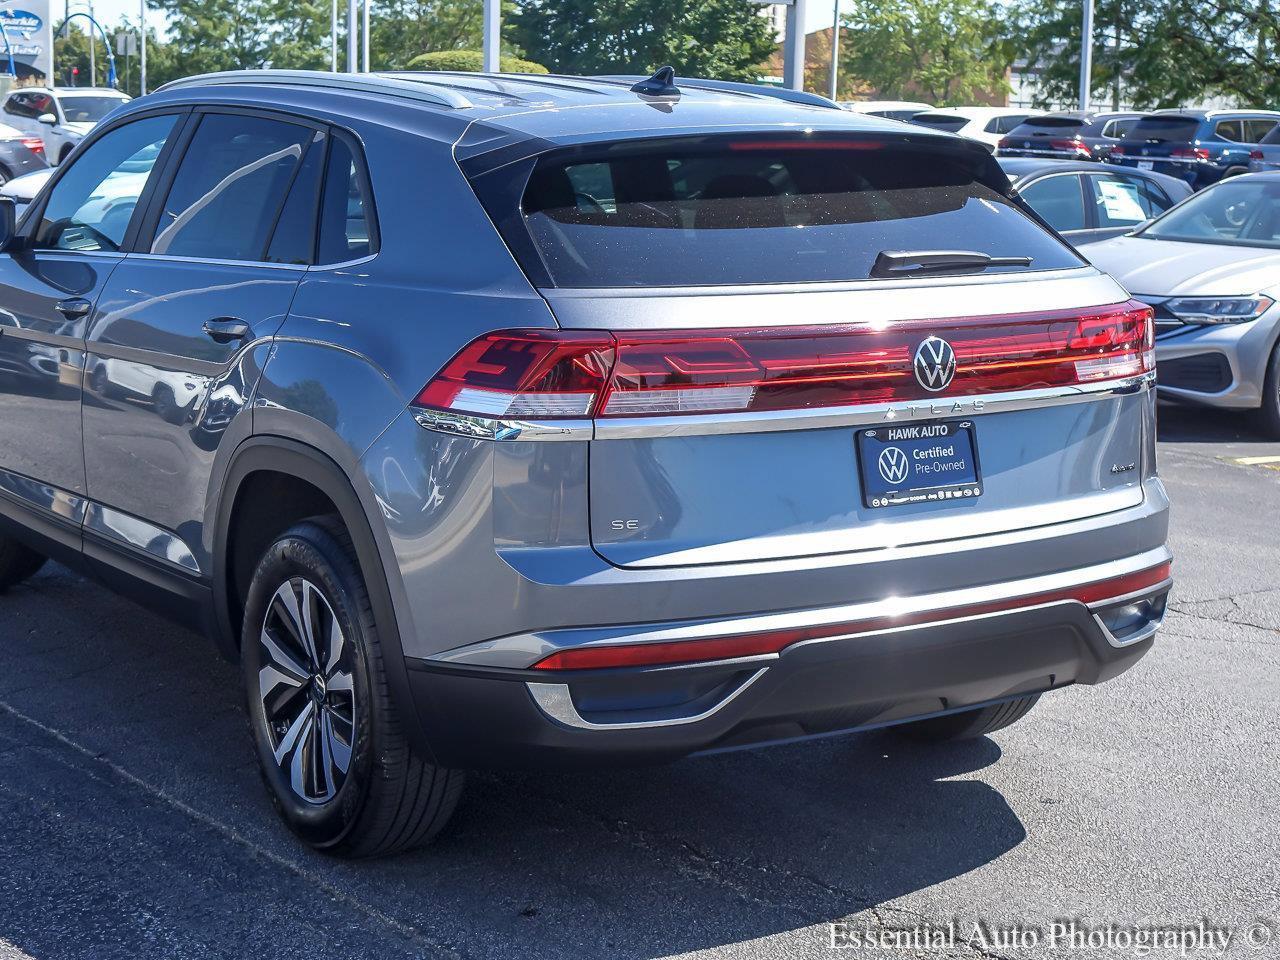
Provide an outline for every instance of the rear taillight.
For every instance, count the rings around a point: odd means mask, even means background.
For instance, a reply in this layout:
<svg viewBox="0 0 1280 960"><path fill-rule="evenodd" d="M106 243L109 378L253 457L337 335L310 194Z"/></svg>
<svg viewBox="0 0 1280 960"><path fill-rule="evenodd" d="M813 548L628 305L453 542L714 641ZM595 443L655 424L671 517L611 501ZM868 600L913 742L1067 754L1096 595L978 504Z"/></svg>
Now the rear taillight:
<svg viewBox="0 0 1280 960"><path fill-rule="evenodd" d="M1211 154L1208 149L1201 147L1179 147L1172 150L1170 156L1177 159L1210 160Z"/></svg>
<svg viewBox="0 0 1280 960"><path fill-rule="evenodd" d="M484 336L465 347L417 396L415 405L493 418L514 417L537 419L644 416L811 409L1047 388L1141 375L1154 369L1152 311L1147 305L1133 302L1088 310L830 327L595 333L568 331L505 331ZM955 359L954 376L918 379L917 352L926 338L945 339Z"/></svg>
<svg viewBox="0 0 1280 960"><path fill-rule="evenodd" d="M1125 148L1121 145L1116 144L1110 148L1110 155L1114 156L1123 155L1126 153Z"/></svg>
<svg viewBox="0 0 1280 960"><path fill-rule="evenodd" d="M34 153L43 155L45 152L45 145L42 139L37 137L22 137L20 141L22 145Z"/></svg>
<svg viewBox="0 0 1280 960"><path fill-rule="evenodd" d="M1011 137L1002 137L998 143L998 148L1003 149L1012 147L1013 141Z"/></svg>
<svg viewBox="0 0 1280 960"><path fill-rule="evenodd" d="M1251 160L1259 161L1265 159L1265 153L1259 150L1252 150L1249 155Z"/></svg>
<svg viewBox="0 0 1280 960"><path fill-rule="evenodd" d="M705 662L777 654L795 644L818 639L831 639L911 626L921 626L966 617L978 616L1067 601L1091 605L1162 589L1171 576L1171 564L1166 562L1152 568L1111 579L1047 592L923 611L905 611L900 614L818 626L668 642L583 646L551 653L532 665L536 670L590 670Z"/></svg>
<svg viewBox="0 0 1280 960"><path fill-rule="evenodd" d="M1073 152L1083 156L1090 156L1089 148L1081 141L1073 139L1056 139L1050 141L1050 146L1052 150L1067 152Z"/></svg>

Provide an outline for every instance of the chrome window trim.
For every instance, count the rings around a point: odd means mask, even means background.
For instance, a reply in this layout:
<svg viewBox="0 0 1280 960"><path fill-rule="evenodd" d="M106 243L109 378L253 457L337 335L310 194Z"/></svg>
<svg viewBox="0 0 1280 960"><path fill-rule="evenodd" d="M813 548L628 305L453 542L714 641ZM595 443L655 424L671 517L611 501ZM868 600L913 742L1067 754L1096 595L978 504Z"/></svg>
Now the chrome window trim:
<svg viewBox="0 0 1280 960"><path fill-rule="evenodd" d="M186 264L240 267L259 267L278 270L285 270L302 273L308 269L306 265L279 263L267 261L208 258L193 256L183 256L145 252L132 252L125 255L129 260L163 261Z"/></svg>
<svg viewBox="0 0 1280 960"><path fill-rule="evenodd" d="M725 708L759 680L769 670L765 666L745 680L722 699L707 709L695 715L647 721L624 721L613 723L593 722L582 717L573 703L570 686L560 683L527 682L526 685L535 703L544 714L557 722L576 729L593 730L622 730L656 728L686 725L706 720Z"/></svg>
<svg viewBox="0 0 1280 960"><path fill-rule="evenodd" d="M414 408L413 415L420 425L429 430L476 439L499 441L524 440L553 441L616 440L870 426L896 421L1004 413L1097 400L1140 392L1156 383L1154 371L1139 376L1079 385L980 395L837 407L739 413L546 421L483 417L459 412Z"/></svg>

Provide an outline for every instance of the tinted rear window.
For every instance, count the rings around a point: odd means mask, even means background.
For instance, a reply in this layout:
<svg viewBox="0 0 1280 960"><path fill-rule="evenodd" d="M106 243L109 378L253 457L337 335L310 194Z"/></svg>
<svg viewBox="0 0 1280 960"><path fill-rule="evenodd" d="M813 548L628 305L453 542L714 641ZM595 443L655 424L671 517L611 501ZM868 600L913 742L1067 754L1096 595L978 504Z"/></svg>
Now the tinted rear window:
<svg viewBox="0 0 1280 960"><path fill-rule="evenodd" d="M1160 140L1189 141L1195 138L1200 126L1200 121L1194 118L1178 117L1158 117L1153 116L1140 118L1127 134L1128 139L1147 140Z"/></svg>
<svg viewBox="0 0 1280 960"><path fill-rule="evenodd" d="M1084 122L1077 118L1045 116L1047 117L1033 117L1026 120L1015 129L1013 133L1029 133L1049 131L1055 133L1076 132L1084 126Z"/></svg>
<svg viewBox="0 0 1280 960"><path fill-rule="evenodd" d="M839 143L701 140L695 146L668 140L607 148L602 152L542 157L530 178L523 200L524 223L551 284L564 287L688 286L866 280L879 252L890 250L966 249L998 256L1031 256L1034 270L1073 267L1081 263L1069 249L1019 211L998 189L983 182L992 162L967 150L894 141Z"/></svg>
<svg viewBox="0 0 1280 960"><path fill-rule="evenodd" d="M956 132L964 128L970 121L966 117L949 114L941 114L921 113L912 117L911 122L919 125L946 132Z"/></svg>

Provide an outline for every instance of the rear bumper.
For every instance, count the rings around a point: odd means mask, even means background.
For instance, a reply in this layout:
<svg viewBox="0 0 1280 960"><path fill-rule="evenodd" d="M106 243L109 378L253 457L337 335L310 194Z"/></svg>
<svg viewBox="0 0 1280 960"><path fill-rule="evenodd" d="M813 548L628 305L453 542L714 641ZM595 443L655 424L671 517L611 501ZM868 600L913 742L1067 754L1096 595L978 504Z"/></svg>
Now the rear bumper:
<svg viewBox="0 0 1280 960"><path fill-rule="evenodd" d="M1170 586L1168 579L1129 594L1087 604L1073 600L1035 603L1037 579L1004 590L1028 598L1029 606L921 624L797 642L775 654L698 664L583 671L550 671L482 664L501 660L490 647L482 657L408 661L416 705L440 763L464 767L559 766L633 764L897 723L1079 683L1098 684L1127 670L1151 648ZM1168 551L1160 548L1126 560L1074 572L1077 583L1095 583L1100 571L1144 569L1168 560ZM644 641L662 635L724 632L725 620L698 624L647 624L630 628L630 636ZM787 622L830 623L833 617L850 618L850 608L788 612ZM581 642L584 630L525 635L515 647L532 642ZM903 609L939 607L951 602L946 596L912 598Z"/></svg>

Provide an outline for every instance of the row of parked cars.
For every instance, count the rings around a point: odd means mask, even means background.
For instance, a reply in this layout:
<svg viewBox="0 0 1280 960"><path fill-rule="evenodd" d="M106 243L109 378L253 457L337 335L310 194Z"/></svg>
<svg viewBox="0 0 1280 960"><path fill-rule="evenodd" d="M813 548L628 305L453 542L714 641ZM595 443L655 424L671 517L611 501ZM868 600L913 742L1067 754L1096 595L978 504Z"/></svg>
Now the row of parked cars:
<svg viewBox="0 0 1280 960"><path fill-rule="evenodd" d="M1041 114L1010 107L931 108L927 104L895 101L843 102L844 109L915 124L964 136L987 145L997 156L1110 162L1136 169L1158 172L1183 180L1196 190L1224 178L1244 173L1280 169L1280 112L1267 110L1162 110L1148 113L1111 111L1069 111Z"/></svg>

